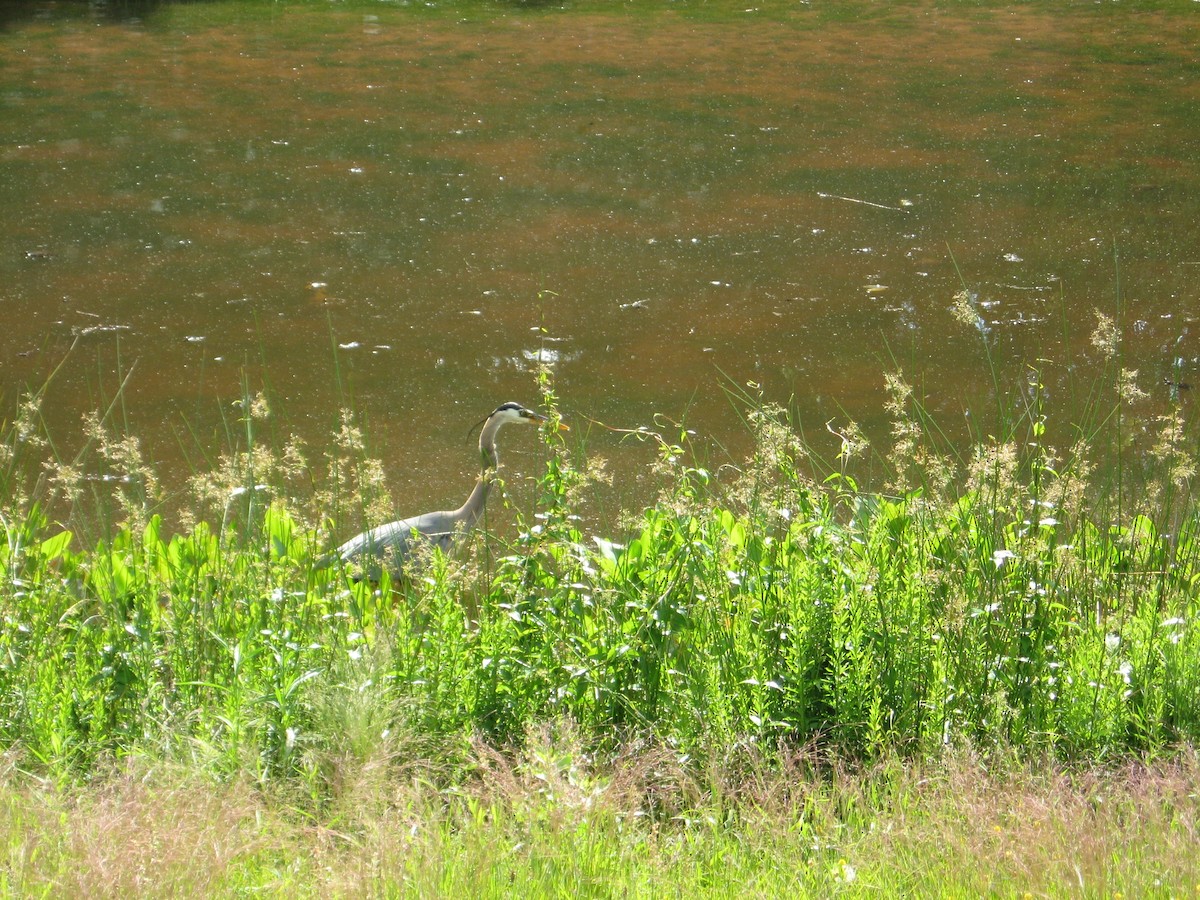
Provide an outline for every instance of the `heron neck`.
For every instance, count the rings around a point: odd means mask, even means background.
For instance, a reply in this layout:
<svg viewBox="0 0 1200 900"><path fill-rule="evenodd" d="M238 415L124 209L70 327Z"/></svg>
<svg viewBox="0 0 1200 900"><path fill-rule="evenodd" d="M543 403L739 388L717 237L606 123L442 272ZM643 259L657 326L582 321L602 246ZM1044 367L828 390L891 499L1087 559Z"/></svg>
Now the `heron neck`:
<svg viewBox="0 0 1200 900"><path fill-rule="evenodd" d="M473 527L483 511L490 488L493 473L498 467L499 462L495 441L495 437L501 425L501 421L490 417L485 423L480 433L479 446L482 468L481 474L468 498L459 511L467 527Z"/></svg>
<svg viewBox="0 0 1200 900"><path fill-rule="evenodd" d="M464 504L458 511L466 528L473 528L482 513L485 506L492 479L489 472L485 471L479 477L471 493Z"/></svg>
<svg viewBox="0 0 1200 900"><path fill-rule="evenodd" d="M482 467L485 470L498 468L499 462L495 439L496 435L503 423L497 417L490 417L484 424L480 434L479 445Z"/></svg>

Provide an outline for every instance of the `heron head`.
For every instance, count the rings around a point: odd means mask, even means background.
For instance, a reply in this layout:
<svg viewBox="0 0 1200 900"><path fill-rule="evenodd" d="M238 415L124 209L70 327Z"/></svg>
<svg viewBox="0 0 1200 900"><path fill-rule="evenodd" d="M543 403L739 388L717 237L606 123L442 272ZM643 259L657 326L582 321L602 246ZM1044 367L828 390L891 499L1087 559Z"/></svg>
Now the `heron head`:
<svg viewBox="0 0 1200 900"><path fill-rule="evenodd" d="M546 420L545 416L528 409L515 402L508 402L500 405L490 414L489 419L495 419L504 423L516 423L537 424Z"/></svg>
<svg viewBox="0 0 1200 900"><path fill-rule="evenodd" d="M498 424L516 423L539 424L548 421L548 417L524 407L515 401L502 404L493 411L488 418L497 420ZM570 430L568 426L563 423L559 422L558 429L564 431Z"/></svg>

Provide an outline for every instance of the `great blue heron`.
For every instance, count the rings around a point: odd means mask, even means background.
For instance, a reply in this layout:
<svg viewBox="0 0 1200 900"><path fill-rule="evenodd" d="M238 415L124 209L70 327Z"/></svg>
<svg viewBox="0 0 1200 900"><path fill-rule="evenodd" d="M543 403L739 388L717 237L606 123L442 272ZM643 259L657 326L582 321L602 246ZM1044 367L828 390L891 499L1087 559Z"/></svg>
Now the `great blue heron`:
<svg viewBox="0 0 1200 900"><path fill-rule="evenodd" d="M408 555L414 539L440 547L445 552L449 552L457 540L474 526L484 509L494 472L499 463L495 440L497 432L508 423L538 424L547 421L547 417L526 408L515 402L508 402L497 407L482 424L479 440L482 471L472 491L462 506L454 510L430 512L384 524L368 530L343 543L336 551L336 556L345 564L358 565L365 577L376 580L383 564L392 572L399 574ZM559 428L567 431L567 426L560 423Z"/></svg>

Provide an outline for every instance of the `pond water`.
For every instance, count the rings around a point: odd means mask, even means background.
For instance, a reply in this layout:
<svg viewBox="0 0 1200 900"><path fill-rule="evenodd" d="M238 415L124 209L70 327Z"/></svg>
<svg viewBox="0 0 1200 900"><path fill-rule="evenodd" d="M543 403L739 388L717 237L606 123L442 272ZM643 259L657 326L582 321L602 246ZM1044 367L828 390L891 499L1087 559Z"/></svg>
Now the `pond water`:
<svg viewBox="0 0 1200 900"><path fill-rule="evenodd" d="M0 389L8 406L63 361L44 411L65 455L81 441L80 414L109 405L123 381L122 411L163 469L227 445L223 422L245 384L269 390L279 432L296 431L319 451L346 405L363 415L401 507L457 501L470 475L466 428L502 400L536 401L533 364L551 363L565 412L618 473L641 470L648 454L586 424L589 418L628 429L666 413L735 451L746 439L726 389L754 381L768 399L790 404L809 434L851 416L885 436L883 373L897 361L952 430L968 411L994 415L994 392L981 334L950 314L954 292L970 287L1010 405L1017 402L1027 363L1042 366L1050 400L1071 415L1072 396L1090 385L1103 363L1090 342L1096 307L1123 319L1125 361L1159 401L1197 366L1200 287L1200 8L1195 4L748 4L212 3L119 5L12 3L0 21L0 310ZM515 437L506 460L532 466L533 442Z"/></svg>

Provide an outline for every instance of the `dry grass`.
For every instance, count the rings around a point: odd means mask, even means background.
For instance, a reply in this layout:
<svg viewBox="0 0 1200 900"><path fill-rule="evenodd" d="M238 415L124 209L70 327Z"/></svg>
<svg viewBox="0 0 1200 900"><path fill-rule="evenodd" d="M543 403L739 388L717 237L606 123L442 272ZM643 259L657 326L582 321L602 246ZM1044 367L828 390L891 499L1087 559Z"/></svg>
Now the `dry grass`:
<svg viewBox="0 0 1200 900"><path fill-rule="evenodd" d="M878 872L879 882L923 896L952 896L963 890L975 895L1090 896L1195 896L1200 886L1200 865L1197 860L1197 825L1200 812L1200 768L1193 754L1177 761L1153 766L1129 765L1116 771L1096 770L1067 771L1047 765L1043 770L1014 765L996 773L978 760L965 758L924 775L906 771L896 795L905 801L880 817L877 835L863 836L858 843L865 879Z"/></svg>
<svg viewBox="0 0 1200 900"><path fill-rule="evenodd" d="M178 772L166 775L152 771L99 778L91 788L58 791L8 770L0 790L0 829L4 842L5 891L8 895L70 897L196 896L211 893L229 884L244 861L278 853L272 830L263 826L264 804L244 785L219 785Z"/></svg>
<svg viewBox="0 0 1200 900"><path fill-rule="evenodd" d="M1200 819L1200 764L1191 752L1168 763L1073 771L983 760L965 753L931 765L888 763L862 771L806 751L768 767L751 751L711 767L686 764L661 747L598 764L581 753L569 728L548 727L531 736L528 750L514 755L475 745L473 773L455 787L437 786L420 774L435 770L393 758L341 763L340 799L316 814L289 798L266 795L247 783L221 784L177 770L133 766L83 787L59 790L7 768L0 783L3 893L9 896L98 897L227 896L251 891L268 896L545 895L571 890L578 896L689 894L945 896L1195 896L1200 886L1197 823Z"/></svg>

